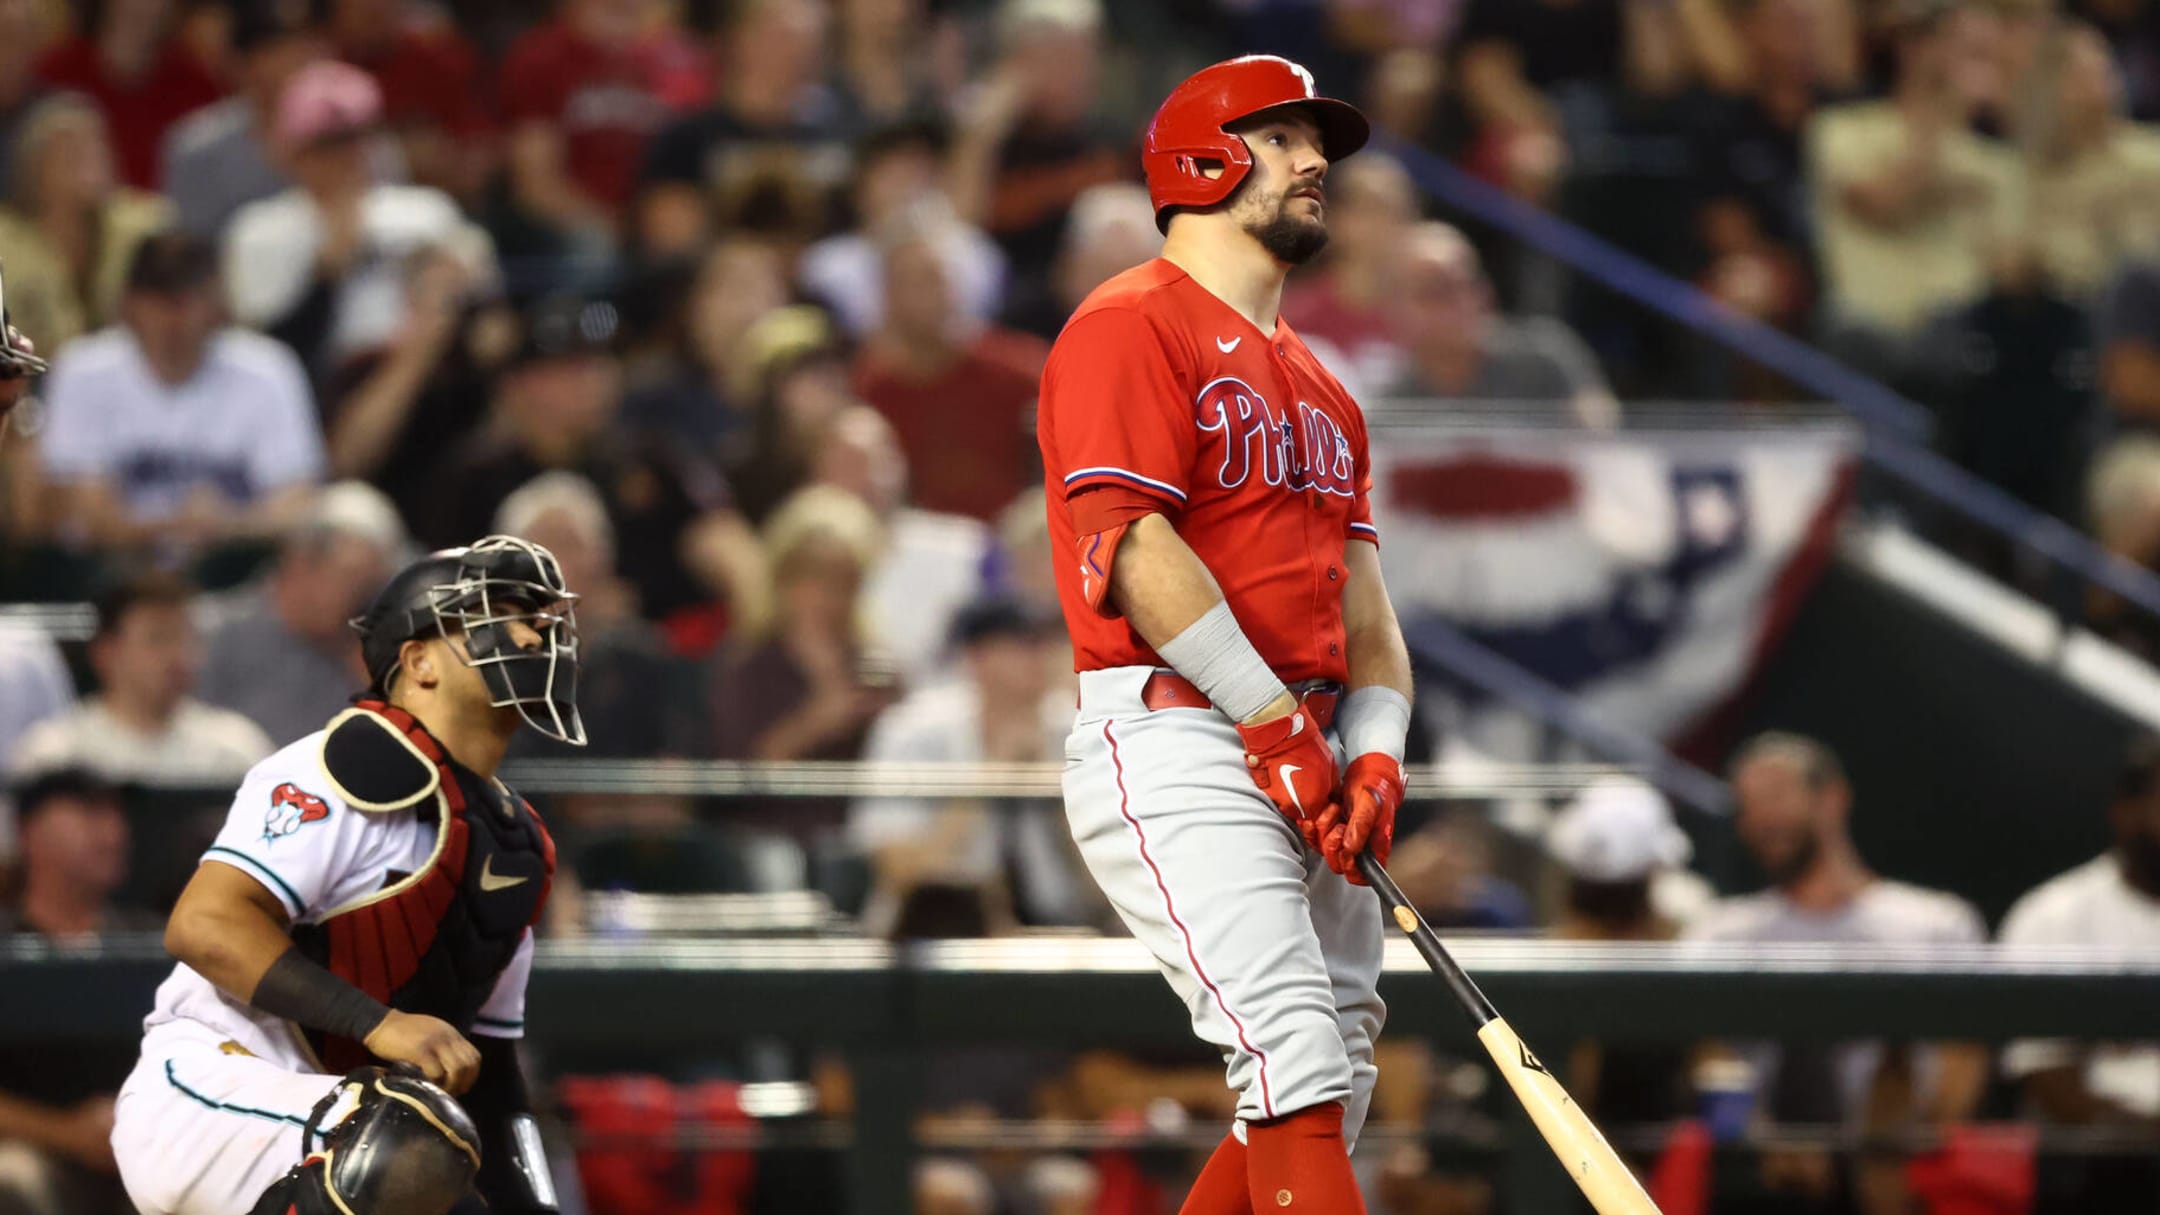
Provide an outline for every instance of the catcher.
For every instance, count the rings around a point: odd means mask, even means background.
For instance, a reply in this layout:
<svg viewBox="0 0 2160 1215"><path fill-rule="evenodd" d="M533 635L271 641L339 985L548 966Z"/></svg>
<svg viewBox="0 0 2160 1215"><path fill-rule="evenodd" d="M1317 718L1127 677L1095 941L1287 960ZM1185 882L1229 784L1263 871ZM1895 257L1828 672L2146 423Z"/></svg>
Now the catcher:
<svg viewBox="0 0 2160 1215"><path fill-rule="evenodd" d="M355 626L372 684L351 709L255 766L237 792L224 827L175 906L164 939L179 964L158 991L137 1065L117 1097L113 1146L126 1191L145 1215L442 1215L453 1210L531 1213L557 1209L516 1055L533 943L556 863L552 841L535 812L492 774L521 726L576 745L585 740L575 701L578 649L572 594L546 548L496 535L420 559L395 575Z"/></svg>

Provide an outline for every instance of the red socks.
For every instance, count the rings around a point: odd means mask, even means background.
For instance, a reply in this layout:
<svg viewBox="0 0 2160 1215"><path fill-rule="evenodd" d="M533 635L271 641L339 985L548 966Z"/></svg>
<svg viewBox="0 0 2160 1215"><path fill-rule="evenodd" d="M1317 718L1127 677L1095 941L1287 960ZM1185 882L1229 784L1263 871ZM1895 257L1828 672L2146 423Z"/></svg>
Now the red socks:
<svg viewBox="0 0 2160 1215"><path fill-rule="evenodd" d="M1247 1146L1230 1133L1226 1135L1195 1181L1178 1215L1255 1215L1249 1197Z"/></svg>
<svg viewBox="0 0 2160 1215"><path fill-rule="evenodd" d="M1249 1124L1245 1154L1251 1206L1240 1209L1267 1215L1364 1215L1365 1211L1342 1135L1343 1106L1330 1102L1300 1110L1267 1124ZM1219 1148L1207 1171L1212 1172L1224 1153Z"/></svg>

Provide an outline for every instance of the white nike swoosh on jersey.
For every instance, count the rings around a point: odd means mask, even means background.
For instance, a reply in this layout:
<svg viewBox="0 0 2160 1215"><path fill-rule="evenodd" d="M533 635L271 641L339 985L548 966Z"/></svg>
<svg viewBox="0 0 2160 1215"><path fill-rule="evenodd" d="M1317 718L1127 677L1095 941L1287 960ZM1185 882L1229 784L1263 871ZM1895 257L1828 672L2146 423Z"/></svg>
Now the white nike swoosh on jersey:
<svg viewBox="0 0 2160 1215"><path fill-rule="evenodd" d="M1219 351L1226 354L1234 351L1242 342L1242 336L1226 341L1220 337L1215 340Z"/></svg>
<svg viewBox="0 0 2160 1215"><path fill-rule="evenodd" d="M493 892L514 887L530 880L529 876L506 877L496 875L492 869L493 856L489 855L484 862L479 884L482 892Z"/></svg>

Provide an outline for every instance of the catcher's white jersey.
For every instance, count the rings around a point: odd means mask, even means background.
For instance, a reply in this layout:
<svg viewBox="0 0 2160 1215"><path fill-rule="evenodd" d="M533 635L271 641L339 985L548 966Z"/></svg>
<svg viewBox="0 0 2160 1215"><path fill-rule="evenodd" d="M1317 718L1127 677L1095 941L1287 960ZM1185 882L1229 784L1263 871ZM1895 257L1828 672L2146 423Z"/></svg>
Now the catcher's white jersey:
<svg viewBox="0 0 2160 1215"><path fill-rule="evenodd" d="M112 1142L123 1181L135 1205L147 1215L227 1215L250 1208L260 1193L305 1155L300 1128L337 1078L320 1073L293 1024L249 1008L182 963L160 987L146 1023L142 1056L118 1096ZM251 769L236 794L221 833L202 859L238 868L276 895L294 923L317 922L428 864L440 833L413 811L360 812L342 803L320 766L323 732L315 732L276 752ZM520 1038L533 942L529 931L477 1018L472 1033L495 1037Z"/></svg>

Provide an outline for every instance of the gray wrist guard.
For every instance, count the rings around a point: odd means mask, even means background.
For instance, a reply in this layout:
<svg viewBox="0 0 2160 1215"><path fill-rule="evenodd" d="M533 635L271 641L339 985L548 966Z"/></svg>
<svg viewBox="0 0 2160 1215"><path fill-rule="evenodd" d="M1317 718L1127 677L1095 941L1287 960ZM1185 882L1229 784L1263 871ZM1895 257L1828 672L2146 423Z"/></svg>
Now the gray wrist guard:
<svg viewBox="0 0 2160 1215"><path fill-rule="evenodd" d="M1156 649L1161 657L1234 722L1243 722L1288 690L1265 662L1238 625L1226 602L1219 602L1179 634Z"/></svg>

